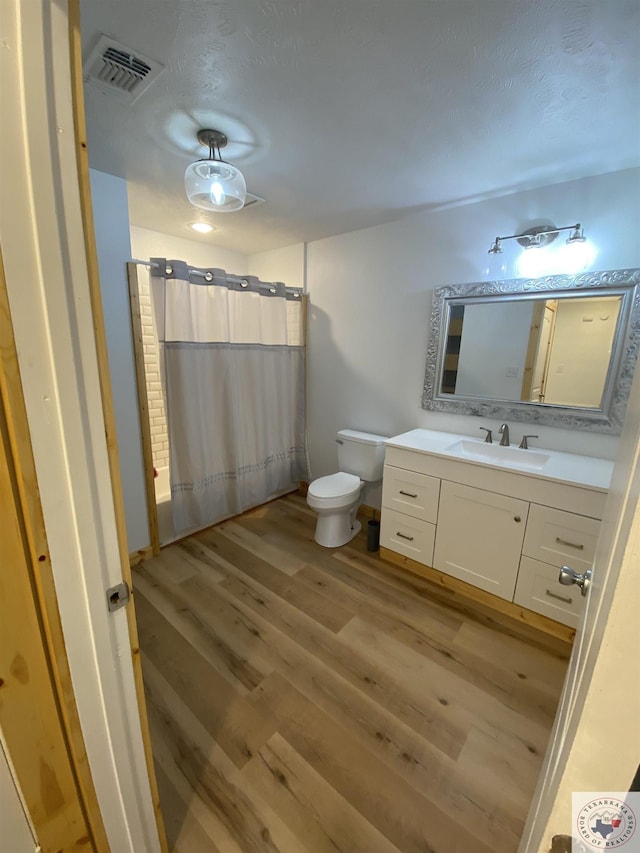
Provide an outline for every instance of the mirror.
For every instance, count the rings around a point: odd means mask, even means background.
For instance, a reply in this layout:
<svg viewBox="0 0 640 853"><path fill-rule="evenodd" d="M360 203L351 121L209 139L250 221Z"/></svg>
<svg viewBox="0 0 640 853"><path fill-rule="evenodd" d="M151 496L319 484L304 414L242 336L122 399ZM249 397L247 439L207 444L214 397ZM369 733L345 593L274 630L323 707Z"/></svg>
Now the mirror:
<svg viewBox="0 0 640 853"><path fill-rule="evenodd" d="M424 386L423 409L617 433L621 430L640 340L640 269L545 277L455 285L439 288L434 293Z"/></svg>

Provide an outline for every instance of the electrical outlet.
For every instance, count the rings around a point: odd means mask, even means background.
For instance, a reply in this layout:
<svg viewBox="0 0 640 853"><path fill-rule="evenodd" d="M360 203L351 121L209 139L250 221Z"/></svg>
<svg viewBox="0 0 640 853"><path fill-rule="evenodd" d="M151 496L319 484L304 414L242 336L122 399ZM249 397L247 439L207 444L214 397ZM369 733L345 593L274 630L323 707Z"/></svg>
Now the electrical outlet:
<svg viewBox="0 0 640 853"><path fill-rule="evenodd" d="M519 369L516 367L507 367L505 371L505 376L511 378L516 378L518 377Z"/></svg>

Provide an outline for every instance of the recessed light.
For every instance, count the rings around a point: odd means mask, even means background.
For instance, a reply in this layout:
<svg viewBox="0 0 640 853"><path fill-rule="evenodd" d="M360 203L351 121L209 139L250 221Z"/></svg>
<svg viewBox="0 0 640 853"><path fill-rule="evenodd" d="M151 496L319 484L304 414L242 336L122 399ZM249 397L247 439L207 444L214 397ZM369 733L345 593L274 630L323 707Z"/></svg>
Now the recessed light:
<svg viewBox="0 0 640 853"><path fill-rule="evenodd" d="M214 230L213 226L207 223L203 222L190 223L190 227L194 230L200 233L208 233Z"/></svg>

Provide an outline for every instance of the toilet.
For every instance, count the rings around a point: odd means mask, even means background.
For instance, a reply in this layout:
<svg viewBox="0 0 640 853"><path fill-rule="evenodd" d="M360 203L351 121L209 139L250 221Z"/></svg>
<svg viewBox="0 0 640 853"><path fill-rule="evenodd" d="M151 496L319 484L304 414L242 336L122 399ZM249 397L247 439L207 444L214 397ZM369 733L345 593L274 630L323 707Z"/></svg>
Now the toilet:
<svg viewBox="0 0 640 853"><path fill-rule="evenodd" d="M351 541L362 528L356 517L366 484L382 481L386 437L348 429L343 429L337 435L339 472L316 479L308 487L307 504L318 513L318 518L314 538L317 543L328 548L337 548Z"/></svg>

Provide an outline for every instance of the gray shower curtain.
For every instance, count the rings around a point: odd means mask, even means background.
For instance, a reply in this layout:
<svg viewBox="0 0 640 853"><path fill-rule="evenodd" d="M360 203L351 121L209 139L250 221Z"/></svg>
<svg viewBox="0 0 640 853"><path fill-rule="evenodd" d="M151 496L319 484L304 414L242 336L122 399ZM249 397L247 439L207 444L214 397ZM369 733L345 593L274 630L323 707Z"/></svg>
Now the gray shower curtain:
<svg viewBox="0 0 640 853"><path fill-rule="evenodd" d="M303 307L301 293L280 283L268 284L251 277L232 279L222 270L192 271L183 262L154 259L160 266L163 289L154 284L154 292L164 291L164 358L173 517L176 532L201 528L261 503L290 488L306 477Z"/></svg>

